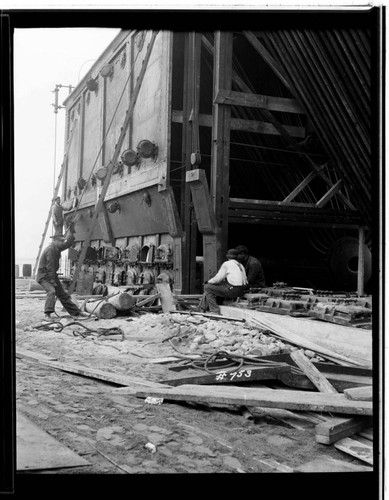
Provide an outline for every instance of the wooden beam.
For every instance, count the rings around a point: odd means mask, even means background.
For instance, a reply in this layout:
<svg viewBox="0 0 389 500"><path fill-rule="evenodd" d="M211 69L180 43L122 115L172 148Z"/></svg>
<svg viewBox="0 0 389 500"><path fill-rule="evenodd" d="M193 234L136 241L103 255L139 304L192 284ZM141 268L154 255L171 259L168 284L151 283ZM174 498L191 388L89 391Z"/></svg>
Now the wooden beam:
<svg viewBox="0 0 389 500"><path fill-rule="evenodd" d="M25 358L32 361L36 361L45 366L66 372L80 375L91 378L100 380L122 386L130 386L134 385L152 388L153 387L166 387L156 382L154 382L138 378L90 368L77 365L53 361L44 358L40 355L31 351L27 351L18 349L16 352L16 357L21 359Z"/></svg>
<svg viewBox="0 0 389 500"><path fill-rule="evenodd" d="M318 173L316 172L311 172L291 193L283 200L283 204L291 202L310 182L312 180L316 177L317 177Z"/></svg>
<svg viewBox="0 0 389 500"><path fill-rule="evenodd" d="M173 190L170 185L168 188L159 192L165 209L164 214L165 215L169 233L173 237L183 237L183 231L178 211L177 205L175 199Z"/></svg>
<svg viewBox="0 0 389 500"><path fill-rule="evenodd" d="M372 403L363 401L350 401L341 394L334 394L316 393L308 391L280 390L226 386L209 386L183 385L176 387L153 389L137 392L137 397L145 397L149 396L162 397L169 400L232 404L242 406L255 406L274 408L283 408L292 410L341 413L372 416Z"/></svg>
<svg viewBox="0 0 389 500"><path fill-rule="evenodd" d="M280 135L280 133L272 123L254 120L249 120L237 118L230 118L230 130L235 130L243 132L247 132L268 135ZM300 138L305 138L305 128L297 126L285 126L284 129L288 132L290 136ZM198 118L199 126L208 127L212 127L212 117L211 115L199 113ZM172 110L172 121L176 123L183 123L184 119L183 112L179 110Z"/></svg>
<svg viewBox="0 0 389 500"><path fill-rule="evenodd" d="M275 111L291 113L304 114L304 111L297 101L293 99L277 97L255 94L247 92L241 92L220 90L214 100L214 103L257 108Z"/></svg>
<svg viewBox="0 0 389 500"><path fill-rule="evenodd" d="M184 98L185 124L182 131L185 135L183 142L183 156L186 172L192 170L192 155L200 152L199 117L200 90L201 50L201 33L189 32L185 38L185 58L186 70L184 78L185 83L184 92ZM184 196L183 197L184 204L182 213L183 215L185 235L184 243L185 249L183 260L185 264L184 273L185 289L189 292L194 292L196 288L196 264L197 232L193 209L191 202L191 194L190 189L185 180L185 172L183 172L182 183Z"/></svg>
<svg viewBox="0 0 389 500"><path fill-rule="evenodd" d="M371 425L371 421L370 417L359 417L347 418L349 419L332 417L332 418L325 422L320 423L315 426L315 441L321 444L330 445L336 442L359 432Z"/></svg>
<svg viewBox="0 0 389 500"><path fill-rule="evenodd" d="M372 465L373 465L373 447L366 444L358 439L345 438L340 440L334 444L335 448Z"/></svg>
<svg viewBox="0 0 389 500"><path fill-rule="evenodd" d="M216 223L213 205L208 186L206 175L204 169L195 169L186 172L186 182L190 185L192 199L198 228L202 234L203 242L203 252L204 264L203 268L204 280L206 281L216 274L218 267L216 232Z"/></svg>
<svg viewBox="0 0 389 500"><path fill-rule="evenodd" d="M298 147L292 139L293 135L288 127L281 125L272 115L269 111L263 111L270 121L274 128L297 153L301 155L302 158L308 162L313 171L318 173L323 180L328 186L332 187L333 185L332 181L327 177L320 166L316 165L312 159L303 152L299 151ZM289 89L290 89L295 96L296 93L289 86L288 82L275 61L252 32L246 31L243 33L261 56ZM249 93L251 90L237 74L233 71L233 77L234 81L239 88L245 92ZM338 196L349 209L356 210L354 206L348 198L340 192L338 192ZM212 47L204 36L203 41L204 45L209 52L212 52Z"/></svg>
<svg viewBox="0 0 389 500"><path fill-rule="evenodd" d="M260 42L256 36L250 31L244 31L243 33L246 38L254 48L261 57L268 65L281 81L288 89L290 89L290 85L288 81L283 72L274 59Z"/></svg>
<svg viewBox="0 0 389 500"><path fill-rule="evenodd" d="M330 444L337 440L348 436L371 424L369 420L362 418L357 419L353 418L331 419L327 422L322 424L318 424L315 429L315 438L317 442L324 444ZM322 372L317 369L304 354L303 350L291 352L290 357L305 374L317 388L320 392L336 394L337 391Z"/></svg>
<svg viewBox="0 0 389 500"><path fill-rule="evenodd" d="M190 188L199 231L204 234L215 234L216 224L215 216L205 171L202 169L196 169L186 172L186 181Z"/></svg>
<svg viewBox="0 0 389 500"><path fill-rule="evenodd" d="M292 211L282 212L284 211L276 211L272 214L267 210L261 210L229 209L229 221L234 223L261 224L275 224L297 224L301 226L308 226L317 225L317 227L322 227L343 228L354 229L358 227L358 221L351 221L344 217L330 216L325 215L321 216L316 213L300 213Z"/></svg>
<svg viewBox="0 0 389 500"><path fill-rule="evenodd" d="M176 310L176 301L168 283L158 283L155 285L158 293L162 297L160 297L162 308L163 313L168 313Z"/></svg>
<svg viewBox="0 0 389 500"><path fill-rule="evenodd" d="M102 232L103 238L103 239L106 243L110 243L113 246L115 246L115 240L111 225L109 219L109 218L105 205L103 204L101 208L101 212L99 216L100 227Z"/></svg>
<svg viewBox="0 0 389 500"><path fill-rule="evenodd" d="M326 205L331 198L340 191L341 188L343 183L342 179L339 179L327 192L316 204L316 208L321 208Z"/></svg>
<svg viewBox="0 0 389 500"><path fill-rule="evenodd" d="M345 397L351 400L366 401L372 401L373 397L373 394L372 385L367 386L351 388L344 391Z"/></svg>
<svg viewBox="0 0 389 500"><path fill-rule="evenodd" d="M303 350L297 350L290 353L291 358L312 382L317 388L320 392L329 393L339 393L331 384L327 379L310 361L305 355Z"/></svg>
<svg viewBox="0 0 389 500"><path fill-rule="evenodd" d="M229 198L230 140L231 107L215 103L212 109L212 140L211 163L211 192L216 224L216 243L217 265L220 266L227 250L228 232L228 202ZM215 97L221 89L230 91L232 83L232 66L233 36L232 32L216 31L214 37L214 55L213 78L213 96Z"/></svg>
<svg viewBox="0 0 389 500"><path fill-rule="evenodd" d="M247 365L247 367L236 370L232 369L225 370L221 369L213 374L188 376L190 377L164 379L163 383L173 386L178 386L186 384L211 385L216 384L233 384L246 383L261 380L274 380L278 379L279 374L292 371L290 365L285 364L283 365L271 365L260 367Z"/></svg>
<svg viewBox="0 0 389 500"><path fill-rule="evenodd" d="M123 142L127 132L127 128L133 113L134 109L144 77L158 31L153 31L149 44L138 78L129 106L126 113L124 122L117 142L115 148L113 156L109 164L100 195L95 208L95 211L90 224L88 228L86 238L83 244L80 256L75 269L69 289L69 293L73 293L78 277L80 271L84 261L97 221L101 209L103 205L105 196L108 189L110 180L122 147Z"/></svg>

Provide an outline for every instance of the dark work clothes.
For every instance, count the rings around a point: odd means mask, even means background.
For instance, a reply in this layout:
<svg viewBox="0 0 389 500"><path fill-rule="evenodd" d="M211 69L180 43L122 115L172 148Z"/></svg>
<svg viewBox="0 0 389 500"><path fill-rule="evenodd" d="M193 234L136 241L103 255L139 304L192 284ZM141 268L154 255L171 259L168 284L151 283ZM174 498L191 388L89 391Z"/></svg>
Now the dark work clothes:
<svg viewBox="0 0 389 500"><path fill-rule="evenodd" d="M244 265L249 285L249 286L253 287L257 286L258 287L265 287L265 278L262 266L259 260L252 256L250 256Z"/></svg>
<svg viewBox="0 0 389 500"><path fill-rule="evenodd" d="M241 297L245 292L247 288L247 285L239 286L234 286L230 285L227 281L223 281L225 282L214 284L208 283L204 285L204 292L202 297L200 301L199 308L204 311L208 310L212 313L220 314L220 308L217 302L216 297L228 298L234 298Z"/></svg>
<svg viewBox="0 0 389 500"><path fill-rule="evenodd" d="M48 282L54 284L58 269L59 269L59 263L61 256L61 251L52 243L47 247L46 247L41 256L38 268L37 279L36 277L38 283L43 280Z"/></svg>
<svg viewBox="0 0 389 500"><path fill-rule="evenodd" d="M48 281L43 280L39 282L44 289L46 290L47 294L44 309L44 313L47 314L53 313L55 310L55 305L56 299L57 297L67 312L72 316L77 316L80 312L80 310L76 304L72 301L70 297L65 291L57 275L54 280L54 284Z"/></svg>
<svg viewBox="0 0 389 500"><path fill-rule="evenodd" d="M45 289L47 293L44 312L46 314L54 312L55 308L55 301L57 297L66 310L70 315L75 316L79 314L80 310L76 304L74 304L70 297L63 288L57 274L59 267L59 263L62 251L68 248L73 244L74 237L66 241L61 248L61 250L56 247L54 243L50 244L43 252L40 260L36 279L39 284Z"/></svg>
<svg viewBox="0 0 389 500"><path fill-rule="evenodd" d="M54 233L55 235L60 234L62 234L63 230L63 221L64 223L63 214L63 210L62 206L56 203L55 203L52 209L52 217L54 229Z"/></svg>

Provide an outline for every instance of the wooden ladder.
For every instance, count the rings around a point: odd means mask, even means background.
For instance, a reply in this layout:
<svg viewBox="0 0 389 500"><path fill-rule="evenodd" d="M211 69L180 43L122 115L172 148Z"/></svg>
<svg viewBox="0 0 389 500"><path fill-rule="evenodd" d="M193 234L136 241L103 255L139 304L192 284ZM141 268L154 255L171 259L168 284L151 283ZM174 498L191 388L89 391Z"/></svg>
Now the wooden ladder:
<svg viewBox="0 0 389 500"><path fill-rule="evenodd" d="M118 159L123 142L130 122L143 80L153 47L155 39L158 33L158 30L153 32L151 39L149 43L145 57L142 63L142 67L140 72L130 101L129 108L127 109L125 118L117 144L116 144L113 156L109 163L106 175L102 189L95 207L94 213L90 224L88 228L85 240L70 284L69 291L70 295L74 292L75 286L89 246L92 236L92 235L97 223L98 217L102 208L105 197L114 168Z"/></svg>
<svg viewBox="0 0 389 500"><path fill-rule="evenodd" d="M45 225L38 251L33 271L33 277L35 280L38 265L42 249L46 236L48 227L51 219L52 213L52 206L58 193L59 189L64 173L66 169L68 155L70 147L76 126L77 120L75 121L65 148L64 158L61 167L54 190L53 196Z"/></svg>

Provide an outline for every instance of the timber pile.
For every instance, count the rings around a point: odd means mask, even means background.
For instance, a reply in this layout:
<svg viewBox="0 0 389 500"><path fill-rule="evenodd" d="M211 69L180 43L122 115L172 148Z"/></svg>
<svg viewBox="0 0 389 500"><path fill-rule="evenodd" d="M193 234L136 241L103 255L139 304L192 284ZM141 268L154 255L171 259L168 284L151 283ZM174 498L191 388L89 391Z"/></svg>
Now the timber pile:
<svg viewBox="0 0 389 500"><path fill-rule="evenodd" d="M352 349L350 354L344 346L342 352L320 345L316 337L314 342L287 329L286 323L281 326L271 322L267 318L255 321L258 317L245 314L235 314L236 308L222 306L222 316L217 319L202 320L210 315L178 311L171 313L169 320L178 324L174 342L170 339L171 344L181 355L169 369L176 371L192 370L190 375L175 376L161 381L171 387L148 388L137 391L137 397L144 398L150 396L173 402L182 401L214 407L242 408L242 415L249 415L253 420L254 410L264 413L284 412L310 420L315 426L315 440L320 445L336 445L338 449L372 466L372 441L365 438L359 433L372 436L372 373L370 363L362 356L355 356ZM263 350L263 346L273 346L279 348L269 351ZM206 357L211 350L220 355ZM172 358L160 361L165 363L174 362ZM128 388L121 388L119 392L127 392ZM191 360L183 360L185 354ZM301 430L300 425L292 424ZM193 376L193 368L197 371Z"/></svg>

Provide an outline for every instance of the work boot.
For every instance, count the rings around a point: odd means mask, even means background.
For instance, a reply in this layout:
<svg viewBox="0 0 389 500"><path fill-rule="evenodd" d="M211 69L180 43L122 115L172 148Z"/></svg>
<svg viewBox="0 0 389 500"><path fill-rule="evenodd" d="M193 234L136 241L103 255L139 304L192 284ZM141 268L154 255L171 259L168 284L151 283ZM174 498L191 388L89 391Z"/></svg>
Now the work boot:
<svg viewBox="0 0 389 500"><path fill-rule="evenodd" d="M52 313L46 313L44 316L44 320L47 321L52 321L51 314Z"/></svg>

